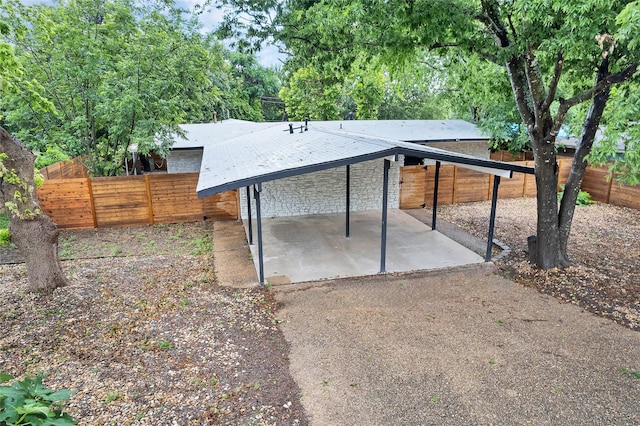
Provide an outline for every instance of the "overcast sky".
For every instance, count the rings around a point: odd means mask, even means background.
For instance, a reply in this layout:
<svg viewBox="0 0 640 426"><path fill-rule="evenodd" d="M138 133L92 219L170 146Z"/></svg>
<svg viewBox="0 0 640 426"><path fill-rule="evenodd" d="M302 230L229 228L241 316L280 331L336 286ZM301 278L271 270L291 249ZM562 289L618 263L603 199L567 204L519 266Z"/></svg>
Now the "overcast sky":
<svg viewBox="0 0 640 426"><path fill-rule="evenodd" d="M260 63L265 66L280 66L285 59L285 55L279 53L277 48L273 46L267 46L265 45L262 50L258 52L257 57ZM203 26L203 30L208 32L212 30L221 22L224 11L214 7L210 7L206 12L200 15L200 20ZM194 0L175 0L176 6L189 10L193 10L193 7L197 4L202 3L202 1ZM52 0L23 0L22 3L26 5L41 3L52 4Z"/></svg>

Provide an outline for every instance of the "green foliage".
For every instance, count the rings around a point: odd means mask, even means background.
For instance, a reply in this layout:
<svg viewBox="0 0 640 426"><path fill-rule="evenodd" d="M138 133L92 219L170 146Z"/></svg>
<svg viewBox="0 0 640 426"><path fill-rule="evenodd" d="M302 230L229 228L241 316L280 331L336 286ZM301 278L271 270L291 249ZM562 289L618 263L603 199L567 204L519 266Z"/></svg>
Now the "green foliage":
<svg viewBox="0 0 640 426"><path fill-rule="evenodd" d="M220 91L214 83L218 69L228 70L221 53L222 46L201 35L197 22L186 18L170 1L153 3L125 0L63 2L28 6L13 0L3 1L3 20L9 29L4 35L5 43L12 46L19 66L12 75L22 77L15 87L30 84L35 92L47 97L54 108L44 111L34 110L32 96L25 90L4 91L0 105L7 128L35 151L64 153L69 156L88 155L87 166L95 176L118 174L123 168L122 160L129 146L136 144L138 152L147 154L151 151L165 153L180 122L211 120L215 106L220 104Z"/></svg>
<svg viewBox="0 0 640 426"><path fill-rule="evenodd" d="M20 381L15 381L9 386L0 386L0 425L27 425L60 426L73 425L77 423L70 415L64 412L61 402L69 400L73 392L66 390L56 391L43 387L41 375L34 378L27 377ZM0 384L10 381L13 377L2 374L0 378Z"/></svg>
<svg viewBox="0 0 640 426"><path fill-rule="evenodd" d="M69 156L57 145L50 145L45 147L45 151L38 153L34 164L36 169L39 170L50 165L63 161L69 160Z"/></svg>
<svg viewBox="0 0 640 426"><path fill-rule="evenodd" d="M7 213L5 212L0 211L0 229L6 229L8 228L9 220Z"/></svg>
<svg viewBox="0 0 640 426"><path fill-rule="evenodd" d="M287 87L283 87L279 93L279 97L286 103L286 110L289 118L295 120L302 120L306 118L313 120L334 120L339 118L338 111L338 100L340 93L340 86L334 81L322 76L319 71L310 67L298 69L290 79Z"/></svg>
<svg viewBox="0 0 640 426"><path fill-rule="evenodd" d="M0 228L0 246L4 245L8 245L11 243L11 239L10 234L8 229L4 228Z"/></svg>
<svg viewBox="0 0 640 426"><path fill-rule="evenodd" d="M580 206L584 206L593 204L595 203L591 198L591 197L590 193L586 191L580 190L577 197L576 201L576 205ZM558 193L558 201L559 203L564 195L564 185L560 185L562 190Z"/></svg>

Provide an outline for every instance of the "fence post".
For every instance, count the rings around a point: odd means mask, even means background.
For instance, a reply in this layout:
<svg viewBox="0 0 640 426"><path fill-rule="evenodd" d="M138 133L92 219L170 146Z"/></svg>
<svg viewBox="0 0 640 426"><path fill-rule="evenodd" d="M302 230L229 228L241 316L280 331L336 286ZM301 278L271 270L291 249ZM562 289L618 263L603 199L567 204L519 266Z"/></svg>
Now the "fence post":
<svg viewBox="0 0 640 426"><path fill-rule="evenodd" d="M150 183L149 175L145 173L145 181L147 197L148 206L149 224L149 225L153 225L154 223L153 210L153 206L151 194Z"/></svg>
<svg viewBox="0 0 640 426"><path fill-rule="evenodd" d="M90 201L90 205L94 228L98 228L96 212L93 193L92 187L91 178L86 178L89 197Z"/></svg>

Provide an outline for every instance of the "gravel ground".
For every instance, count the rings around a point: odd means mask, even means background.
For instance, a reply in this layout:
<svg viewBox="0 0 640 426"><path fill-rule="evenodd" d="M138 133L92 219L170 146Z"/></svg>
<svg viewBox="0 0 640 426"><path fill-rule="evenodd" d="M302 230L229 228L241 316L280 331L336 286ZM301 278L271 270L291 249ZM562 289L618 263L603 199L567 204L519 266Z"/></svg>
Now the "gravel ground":
<svg viewBox="0 0 640 426"><path fill-rule="evenodd" d="M68 405L68 411L83 425L161 425L184 424L247 425L306 424L297 386L289 375L287 345L279 329L273 301L268 291L257 289L232 289L218 286L211 259L212 225L198 224L62 232L60 246L64 268L72 284L47 296L25 293L26 276L23 264L0 265L0 298L4 305L0 317L0 372L15 376L44 374L46 386L56 389L65 388L77 391ZM15 254L5 248L0 254L4 259L16 259Z"/></svg>
<svg viewBox="0 0 640 426"><path fill-rule="evenodd" d="M640 211L599 203L576 207L569 243L569 255L573 263L572 267L563 269L540 270L532 266L528 260L527 237L536 234L536 200L531 198L498 201L496 217L495 238L509 246L512 252L495 262L504 276L527 287L531 287L562 300L579 306L595 314L612 320L640 332ZM449 206L440 206L438 212L438 219L451 223L479 238L486 240L490 210L490 201ZM425 222L430 221L431 209L419 209L408 211Z"/></svg>

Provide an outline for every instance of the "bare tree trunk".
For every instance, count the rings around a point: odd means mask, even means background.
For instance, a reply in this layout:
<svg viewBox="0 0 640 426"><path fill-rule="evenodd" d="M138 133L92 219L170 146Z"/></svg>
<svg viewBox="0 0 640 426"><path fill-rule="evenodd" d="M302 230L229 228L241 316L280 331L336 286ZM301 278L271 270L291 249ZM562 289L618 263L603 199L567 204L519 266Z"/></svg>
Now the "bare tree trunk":
<svg viewBox="0 0 640 426"><path fill-rule="evenodd" d="M59 287L67 285L67 281L60 264L58 254L58 237L59 233L57 227L50 218L42 213L39 204L34 179L34 156L29 149L0 126L0 199L6 207L9 218L9 228L14 242L25 259L30 290L35 291L50 292Z"/></svg>
<svg viewBox="0 0 640 426"><path fill-rule="evenodd" d="M571 171L567 180L559 212L560 254L565 263L570 263L567 251L568 239L569 237L577 199L587 166L586 157L592 148L596 133L609 97L610 89L608 86L606 89L594 97L583 126L579 144L574 155ZM596 84L608 76L608 62L605 57L599 68L596 79Z"/></svg>
<svg viewBox="0 0 640 426"><path fill-rule="evenodd" d="M558 166L553 144L539 143L535 145L535 169L537 196L537 263L540 268L545 269L561 266L569 266L562 264L560 257L560 241L558 225L558 205L557 198L558 176Z"/></svg>

